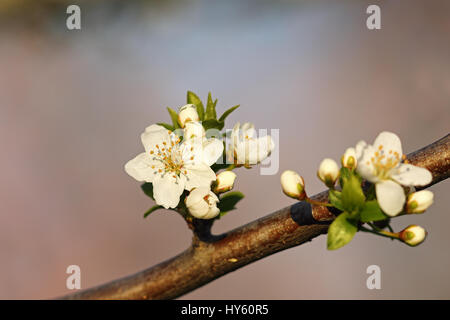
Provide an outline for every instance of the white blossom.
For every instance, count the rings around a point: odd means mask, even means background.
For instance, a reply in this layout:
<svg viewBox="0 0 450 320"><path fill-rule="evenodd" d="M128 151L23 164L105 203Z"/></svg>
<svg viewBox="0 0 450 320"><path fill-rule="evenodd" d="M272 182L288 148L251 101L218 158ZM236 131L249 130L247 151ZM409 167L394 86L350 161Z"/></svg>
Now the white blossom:
<svg viewBox="0 0 450 320"><path fill-rule="evenodd" d="M142 133L141 138L145 151L130 161L125 165L125 171L131 176L138 181L143 181L153 183L153 193L156 203L166 208L174 208L178 205L180 196L184 190L189 190L199 187L210 187L211 182L215 180L216 176L214 172L210 167L218 158L223 152L223 145L221 141L216 140L208 141L204 144L197 143L193 140L186 139L181 142L178 136L159 125L151 125Z"/></svg>
<svg viewBox="0 0 450 320"><path fill-rule="evenodd" d="M344 154L341 158L341 162L342 166L347 168L352 169L356 168L357 164L357 161L356 152L355 148L347 148Z"/></svg>
<svg viewBox="0 0 450 320"><path fill-rule="evenodd" d="M180 108L178 115L178 121L181 127L184 128L186 123L190 121L199 121L199 116L197 112L196 106L192 104L188 104Z"/></svg>
<svg viewBox="0 0 450 320"><path fill-rule="evenodd" d="M305 183L304 185L304 180L299 174L294 171L290 170L285 170L280 177L282 189L283 191L286 195L295 199L299 199L302 197L301 196L305 194L304 189Z"/></svg>
<svg viewBox="0 0 450 320"><path fill-rule="evenodd" d="M319 168L317 174L320 180L324 182L328 187L332 187L335 183L337 179L339 176L339 169L338 165L334 160L329 158L326 158L320 163Z"/></svg>
<svg viewBox="0 0 450 320"><path fill-rule="evenodd" d="M416 246L423 242L426 238L427 234L426 230L420 226L416 225L410 225L402 231L400 233L400 239L407 244L411 246Z"/></svg>
<svg viewBox="0 0 450 320"><path fill-rule="evenodd" d="M407 212L410 213L422 213L427 210L429 206L433 203L433 200L434 196L432 192L428 190L424 190L412 193L408 196L407 203Z"/></svg>
<svg viewBox="0 0 450 320"><path fill-rule="evenodd" d="M200 187L198 188L194 188L189 194L186 199L186 205L191 215L197 218L202 219L210 219L216 217L221 211L217 208L217 204L219 201L217 195L211 192L210 188L206 187Z"/></svg>
<svg viewBox="0 0 450 320"><path fill-rule="evenodd" d="M216 184L217 184L214 191L217 193L222 193L230 190L233 188L236 177L235 173L231 171L223 171L217 175Z"/></svg>
<svg viewBox="0 0 450 320"><path fill-rule="evenodd" d="M203 142L203 139L204 141L206 135L205 130L201 122L197 121L190 121L186 123L185 122L184 133L184 139L198 140L198 142Z"/></svg>
<svg viewBox="0 0 450 320"><path fill-rule="evenodd" d="M256 137L256 131L253 124L249 123L245 123L241 126L238 122L234 127L231 134L231 142L228 147L227 153L230 160L239 165L251 166L259 163L269 156L274 148L274 143L272 138L268 135L261 137Z"/></svg>
<svg viewBox="0 0 450 320"><path fill-rule="evenodd" d="M362 141L357 144L356 148L357 162L357 172L365 179L375 184L377 199L382 210L389 216L395 216L402 211L405 201L405 193L402 186L423 186L429 184L432 179L432 175L427 169L414 166L410 164L402 163L403 154L400 140L397 135L389 132L382 132L377 137L373 145L369 145Z"/></svg>

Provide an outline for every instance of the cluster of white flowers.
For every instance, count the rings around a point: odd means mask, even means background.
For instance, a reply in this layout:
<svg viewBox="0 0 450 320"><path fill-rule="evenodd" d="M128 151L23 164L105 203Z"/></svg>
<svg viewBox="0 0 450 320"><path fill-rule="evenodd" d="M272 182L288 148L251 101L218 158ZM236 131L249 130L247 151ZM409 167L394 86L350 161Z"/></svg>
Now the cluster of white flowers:
<svg viewBox="0 0 450 320"><path fill-rule="evenodd" d="M388 132L381 132L375 140L373 145L366 144L364 141L360 141L355 148L356 162L356 169L363 179L375 184L376 196L381 209L389 216L396 216L403 210L406 198L404 187L409 187L424 186L432 182L432 176L430 171L424 168L418 167L404 162L405 158L402 151L401 141L396 134ZM411 198L411 201L421 202L420 205L422 208L425 204L423 203L424 197L418 196ZM431 204L427 198L428 203L427 208ZM432 193L428 190L427 193Z"/></svg>
<svg viewBox="0 0 450 320"><path fill-rule="evenodd" d="M433 192L426 190L414 192L415 188L428 185L432 180L432 175L429 170L409 164L403 154L400 138L395 134L390 132L381 132L377 137L372 145L368 144L364 141L358 142L355 147L348 148L341 158L342 167L356 173L362 178L374 185L376 199L381 210L390 218L400 214L423 213L433 202ZM293 171L288 170L281 175L281 185L285 194L295 199L311 201L305 194L303 178ZM336 162L332 159L327 158L322 161L317 172L319 179L327 185L333 191L340 175L341 170ZM398 233L392 235L410 245L417 245L425 239L426 233L423 228L413 225Z"/></svg>
<svg viewBox="0 0 450 320"><path fill-rule="evenodd" d="M160 125L151 125L142 133L141 138L145 151L126 163L125 170L128 174L138 181L152 183L153 187L153 196L157 204L167 209L180 208L180 198L186 189L188 193L185 199L185 205L191 215L201 219L212 219L221 213L217 206L220 200L218 195L233 188L236 176L232 169L241 165L250 166L258 163L268 157L273 149L273 142L270 136L256 138L254 126L248 122L240 128L239 122L233 129L227 154L232 158L232 167L216 175L211 166L224 156L224 142L216 138L208 139L204 128L197 112L196 106L189 104L180 108L177 121L180 129L172 131Z"/></svg>

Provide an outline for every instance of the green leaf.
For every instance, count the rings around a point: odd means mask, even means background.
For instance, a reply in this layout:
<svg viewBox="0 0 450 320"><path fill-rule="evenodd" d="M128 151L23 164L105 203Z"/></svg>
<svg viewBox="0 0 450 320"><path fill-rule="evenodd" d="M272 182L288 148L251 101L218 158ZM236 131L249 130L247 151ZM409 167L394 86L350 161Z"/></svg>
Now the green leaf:
<svg viewBox="0 0 450 320"><path fill-rule="evenodd" d="M234 209L235 209L235 205L241 200L244 198L244 194L238 191L233 191L225 194L220 198L220 202L218 203L218 207L220 210L220 216L224 215L228 212Z"/></svg>
<svg viewBox="0 0 450 320"><path fill-rule="evenodd" d="M161 209L165 207L158 205L156 205L152 207L146 212L145 211L144 218L145 218L153 212L159 209Z"/></svg>
<svg viewBox="0 0 450 320"><path fill-rule="evenodd" d="M361 187L360 181L356 175L351 174L344 184L342 192L342 198L341 196L342 205L345 211L349 212L350 214L354 214L358 212L364 205L365 200L365 196Z"/></svg>
<svg viewBox="0 0 450 320"><path fill-rule="evenodd" d="M211 168L216 174L217 172L217 171L228 168L231 165L224 163L221 164L215 163L211 166Z"/></svg>
<svg viewBox="0 0 450 320"><path fill-rule="evenodd" d="M384 220L390 218L384 214L379 206L378 202L376 200L366 201L360 213L361 221L364 222L368 222L379 221Z"/></svg>
<svg viewBox="0 0 450 320"><path fill-rule="evenodd" d="M210 119L216 120L217 118L215 107L216 107L217 101L213 102L212 97L210 91L208 94L206 110L205 116L204 120L212 120Z"/></svg>
<svg viewBox="0 0 450 320"><path fill-rule="evenodd" d="M234 106L225 111L219 119L220 122L224 122L227 117L235 110L241 105L237 105L235 106Z"/></svg>
<svg viewBox="0 0 450 320"><path fill-rule="evenodd" d="M342 194L340 191L334 190L330 190L329 193L329 201L333 206L342 211L344 211L344 209L342 203Z"/></svg>
<svg viewBox="0 0 450 320"><path fill-rule="evenodd" d="M153 187L152 183L145 183L141 185L141 187L142 191L149 197L154 200L153 191Z"/></svg>
<svg viewBox="0 0 450 320"><path fill-rule="evenodd" d="M167 107L167 109L169 113L172 120L173 125L174 129L176 129L180 128L178 121L178 113L174 110L169 107Z"/></svg>
<svg viewBox="0 0 450 320"><path fill-rule="evenodd" d="M349 169L345 167L342 167L340 170L339 178L339 182L342 188L343 188L346 182L352 175L352 171Z"/></svg>
<svg viewBox="0 0 450 320"><path fill-rule="evenodd" d="M174 127L172 125L165 123L156 123L161 126L162 126L168 130L173 131L174 131Z"/></svg>
<svg viewBox="0 0 450 320"><path fill-rule="evenodd" d="M187 103L189 104L193 104L196 106L200 121L203 121L204 119L204 113L205 113L203 104L200 98L194 93L190 91L188 91L187 94Z"/></svg>
<svg viewBox="0 0 450 320"><path fill-rule="evenodd" d="M357 231L357 227L356 222L348 219L350 215L346 212L343 212L333 221L328 230L327 243L327 250L335 250L344 246L350 242L353 238Z"/></svg>
<svg viewBox="0 0 450 320"><path fill-rule="evenodd" d="M221 122L215 119L211 119L209 120L204 120L202 123L203 126L205 130L211 129L214 128L220 130L222 130L224 126L224 122Z"/></svg>

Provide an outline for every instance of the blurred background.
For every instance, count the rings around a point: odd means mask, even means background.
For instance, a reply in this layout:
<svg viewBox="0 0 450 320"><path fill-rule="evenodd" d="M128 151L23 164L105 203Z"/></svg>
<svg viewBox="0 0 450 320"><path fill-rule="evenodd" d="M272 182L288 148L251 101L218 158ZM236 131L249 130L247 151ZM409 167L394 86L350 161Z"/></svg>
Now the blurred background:
<svg viewBox="0 0 450 320"><path fill-rule="evenodd" d="M145 220L142 215L154 203L140 191L139 184L124 172L123 165L142 150L139 136L146 126L169 119L165 106L177 107L184 104L187 89L205 98L209 90L218 98L218 113L233 105L241 103L241 108L229 117L227 127L231 128L236 121L253 121L258 128L280 128L280 173L272 176L260 176L259 169L239 170L236 188L247 194L239 208L214 225L214 232L223 232L251 221L294 202L281 194L278 175L285 169L295 169L304 176L310 195L325 189L316 177L317 166L325 156L339 160L343 151L361 139L371 142L381 130L393 131L402 138L405 154L445 136L450 130L450 1L231 1L128 1L0 0L0 260L0 299L45 299L66 294L66 267L75 264L81 266L81 287L86 288L136 272L169 258L185 249L190 244L191 234L183 220L171 211L157 211ZM424 245L414 248L367 234L358 234L349 245L335 252L326 251L326 237L322 236L304 245L273 255L227 275L183 297L195 299L450 299L449 180L430 188L435 194L435 203L426 214L395 219L394 225L398 230L412 223L423 225L430 233ZM70 3L81 6L81 30L68 31L66 27L66 8ZM371 3L381 6L381 30L371 31L366 28L366 9ZM381 267L381 290L368 290L366 268L373 264Z"/></svg>

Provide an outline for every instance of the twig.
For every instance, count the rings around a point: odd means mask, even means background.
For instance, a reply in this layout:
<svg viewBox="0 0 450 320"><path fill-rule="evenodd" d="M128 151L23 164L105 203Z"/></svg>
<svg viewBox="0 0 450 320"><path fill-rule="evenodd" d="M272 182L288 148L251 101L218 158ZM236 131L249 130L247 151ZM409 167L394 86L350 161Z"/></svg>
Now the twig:
<svg viewBox="0 0 450 320"><path fill-rule="evenodd" d="M274 253L302 244L318 236L327 232L328 225L334 218L332 208L314 205L304 202L297 203L221 235L211 235L210 230L213 222L200 220L194 220L192 226L194 233L192 244L186 251L164 262L130 276L63 297L63 299L169 299L178 297L216 279L223 275ZM426 168L432 172L433 180L428 187L450 177L450 134L424 148L407 155L408 160L411 164ZM323 192L311 198L316 201L327 202L327 192Z"/></svg>

